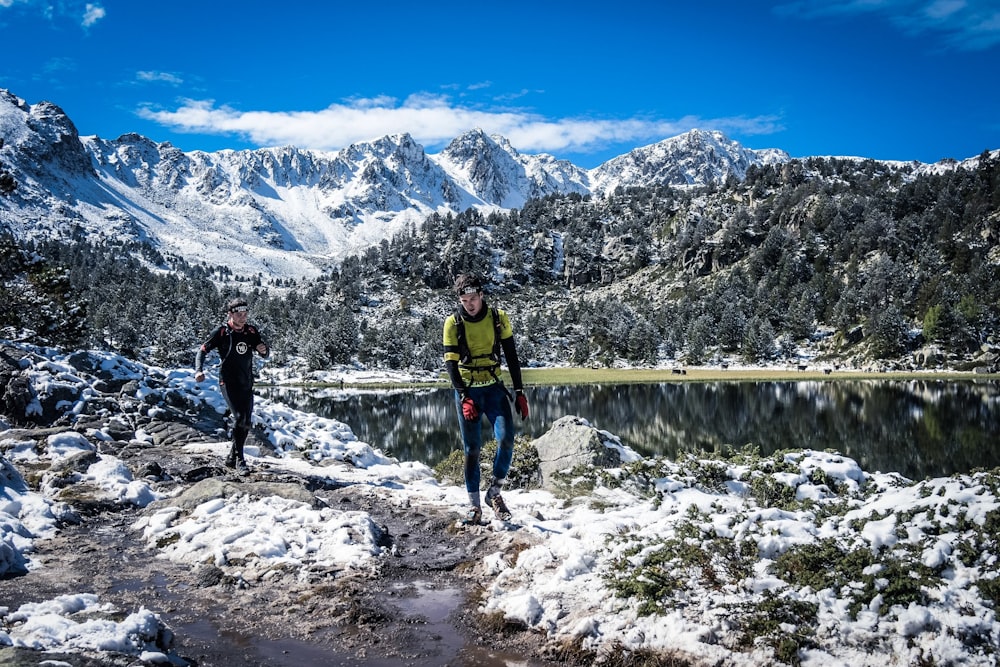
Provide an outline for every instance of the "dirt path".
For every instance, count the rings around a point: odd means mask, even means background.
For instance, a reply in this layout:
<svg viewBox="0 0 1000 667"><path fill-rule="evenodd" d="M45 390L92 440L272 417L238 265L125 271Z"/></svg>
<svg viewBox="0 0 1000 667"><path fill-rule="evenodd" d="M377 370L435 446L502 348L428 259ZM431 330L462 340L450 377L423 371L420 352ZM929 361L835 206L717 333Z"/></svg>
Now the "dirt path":
<svg viewBox="0 0 1000 667"><path fill-rule="evenodd" d="M476 611L477 563L483 555L501 549L518 549L517 537L484 529L454 530L455 517L436 508L396 508L358 487L313 490L329 506L368 512L385 530L390 551L371 575L331 571L304 583L291 571L251 585L236 580L212 565L191 566L155 557L132 526L144 510L89 507L82 523L65 527L55 538L37 542L32 558L41 565L26 575L0 581L0 604L13 610L25 603L49 600L63 594L92 593L126 613L145 608L155 612L174 633L173 653L187 665L211 666L252 665L264 667L326 665L393 667L468 666L495 667L512 663L529 667L568 663L546 659L540 636L515 627L492 624ZM61 664L80 667L142 664L136 659L121 655L60 655L7 647L0 649L0 664L17 666ZM217 464L204 458L177 456L179 476ZM135 453L129 467L143 466L142 450Z"/></svg>

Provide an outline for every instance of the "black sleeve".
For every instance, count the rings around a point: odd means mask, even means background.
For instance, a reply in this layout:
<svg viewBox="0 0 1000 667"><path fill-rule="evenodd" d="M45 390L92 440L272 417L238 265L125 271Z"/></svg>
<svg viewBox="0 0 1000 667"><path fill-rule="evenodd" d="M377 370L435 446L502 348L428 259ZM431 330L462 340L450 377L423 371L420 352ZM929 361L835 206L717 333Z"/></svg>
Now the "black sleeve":
<svg viewBox="0 0 1000 667"><path fill-rule="evenodd" d="M505 339L501 339L501 344L506 362L507 367L510 374L514 390L518 391L523 389L521 368L513 336Z"/></svg>
<svg viewBox="0 0 1000 667"><path fill-rule="evenodd" d="M267 358L270 354L270 347L269 343L265 339L263 333L259 328L254 327L254 332L256 336L256 341L253 345L254 350L256 350L257 345L262 344L266 346L266 352L262 354L257 352L262 358Z"/></svg>
<svg viewBox="0 0 1000 667"><path fill-rule="evenodd" d="M455 390L463 393L466 389L459 370L459 366L457 361L446 361L445 365L452 385Z"/></svg>
<svg viewBox="0 0 1000 667"><path fill-rule="evenodd" d="M217 346L218 330L216 330L208 340L199 347L196 354L194 367L196 372L203 370L204 361L208 352Z"/></svg>

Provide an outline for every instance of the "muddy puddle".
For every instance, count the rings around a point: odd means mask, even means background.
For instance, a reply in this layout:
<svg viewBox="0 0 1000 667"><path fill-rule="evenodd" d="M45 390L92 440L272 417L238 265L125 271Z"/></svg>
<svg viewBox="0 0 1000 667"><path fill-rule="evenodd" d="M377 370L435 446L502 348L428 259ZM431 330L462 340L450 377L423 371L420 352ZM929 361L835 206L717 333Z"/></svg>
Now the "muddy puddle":
<svg viewBox="0 0 1000 667"><path fill-rule="evenodd" d="M376 632L370 628L342 627L305 640L290 638L271 639L221 630L209 619L203 618L180 622L167 620L180 643L191 646L228 645L233 662L201 655L198 665L256 665L270 667L475 667L543 667L546 663L512 654L500 652L478 645L462 626L461 619L465 593L461 588L429 580L418 580L392 585L382 593L383 612L391 619ZM336 647L350 645L350 649Z"/></svg>

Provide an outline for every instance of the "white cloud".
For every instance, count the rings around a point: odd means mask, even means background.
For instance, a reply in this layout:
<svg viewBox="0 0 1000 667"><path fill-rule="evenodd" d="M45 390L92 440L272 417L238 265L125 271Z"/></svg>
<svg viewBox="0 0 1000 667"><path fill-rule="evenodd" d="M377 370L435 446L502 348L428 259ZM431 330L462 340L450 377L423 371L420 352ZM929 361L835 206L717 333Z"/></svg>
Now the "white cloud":
<svg viewBox="0 0 1000 667"><path fill-rule="evenodd" d="M82 23L82 27L87 28L93 26L96 22L105 17L106 13L105 9L102 6L88 3L85 7Z"/></svg>
<svg viewBox="0 0 1000 667"><path fill-rule="evenodd" d="M174 85L179 85L183 83L183 79L174 74L167 72L143 71L138 71L136 74L138 80L145 82L162 82Z"/></svg>
<svg viewBox="0 0 1000 667"><path fill-rule="evenodd" d="M354 143L393 134L408 133L427 149L442 147L456 136L475 128L507 137L518 148L529 152L590 151L618 142L657 141L696 128L708 128L748 135L773 133L782 129L777 117L702 118L690 116L675 120L637 118L625 119L564 118L551 119L519 109L482 109L455 105L445 96L418 93L401 102L388 97L356 99L317 111L242 111L225 106L216 106L214 100L184 100L176 110L140 109L139 116L181 132L240 135L259 146L290 145L318 150L337 150Z"/></svg>
<svg viewBox="0 0 1000 667"><path fill-rule="evenodd" d="M106 10L102 5L93 3L82 4L74 1L62 2L54 2L35 0L0 0L0 8L9 8L17 4L39 11L46 20L64 19L79 20L81 28L88 29L106 16Z"/></svg>
<svg viewBox="0 0 1000 667"><path fill-rule="evenodd" d="M862 14L878 14L884 16L894 25L909 35L918 35L926 33L937 33L942 35L946 45L959 50L985 50L1000 44L1000 9L995 0L849 0L798 0L776 6L775 11L781 15L799 16L810 19L825 16L848 16Z"/></svg>

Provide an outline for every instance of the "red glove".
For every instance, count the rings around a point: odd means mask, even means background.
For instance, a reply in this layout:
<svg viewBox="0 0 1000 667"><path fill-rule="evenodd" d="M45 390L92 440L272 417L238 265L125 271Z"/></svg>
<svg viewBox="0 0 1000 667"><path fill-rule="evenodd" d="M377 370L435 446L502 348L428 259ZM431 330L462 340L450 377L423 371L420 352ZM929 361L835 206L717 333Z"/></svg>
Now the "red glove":
<svg viewBox="0 0 1000 667"><path fill-rule="evenodd" d="M515 409L518 415L520 415L523 421L527 419L529 415L529 410L526 398L521 390L516 391L515 405Z"/></svg>
<svg viewBox="0 0 1000 667"><path fill-rule="evenodd" d="M478 418L479 414L474 402L470 397L465 397L461 403L463 418L468 421L473 421Z"/></svg>

